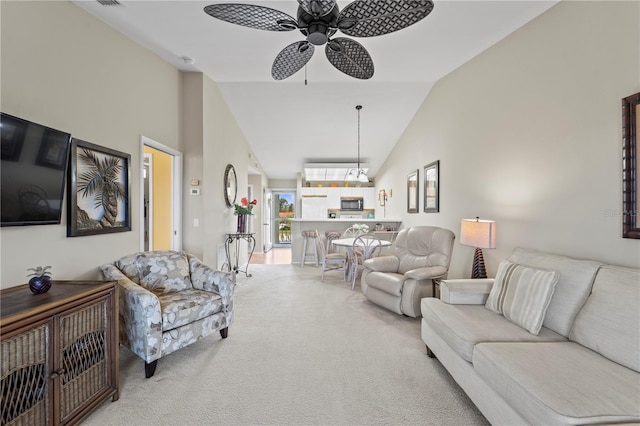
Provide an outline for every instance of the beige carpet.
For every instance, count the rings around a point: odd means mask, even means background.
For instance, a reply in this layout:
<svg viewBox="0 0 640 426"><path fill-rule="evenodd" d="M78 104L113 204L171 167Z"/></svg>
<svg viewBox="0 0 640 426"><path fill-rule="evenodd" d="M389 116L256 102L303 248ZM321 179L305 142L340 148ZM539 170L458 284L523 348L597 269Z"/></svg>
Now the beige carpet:
<svg viewBox="0 0 640 426"><path fill-rule="evenodd" d="M353 292L338 272L329 272L322 284L318 268L287 265L250 265L249 270L253 277L238 276L235 298L235 320L225 341L217 334L159 360L157 371L151 379L145 379L143 361L122 347L120 353L120 398L117 402L106 401L85 421L86 425L258 425L484 425L488 423L436 359L427 358L420 334L420 320L397 315L368 302L357 287Z"/></svg>

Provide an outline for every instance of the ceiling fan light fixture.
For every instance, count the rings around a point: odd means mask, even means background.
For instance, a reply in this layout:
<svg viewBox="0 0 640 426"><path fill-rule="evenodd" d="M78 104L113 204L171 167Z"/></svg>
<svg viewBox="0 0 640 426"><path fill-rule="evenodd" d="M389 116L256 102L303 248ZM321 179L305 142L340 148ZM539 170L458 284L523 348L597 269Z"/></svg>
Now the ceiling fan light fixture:
<svg viewBox="0 0 640 426"><path fill-rule="evenodd" d="M328 42L328 38L327 33L329 29L327 26L321 23L313 23L309 25L308 30L309 33L306 39L311 43L315 45L322 45Z"/></svg>

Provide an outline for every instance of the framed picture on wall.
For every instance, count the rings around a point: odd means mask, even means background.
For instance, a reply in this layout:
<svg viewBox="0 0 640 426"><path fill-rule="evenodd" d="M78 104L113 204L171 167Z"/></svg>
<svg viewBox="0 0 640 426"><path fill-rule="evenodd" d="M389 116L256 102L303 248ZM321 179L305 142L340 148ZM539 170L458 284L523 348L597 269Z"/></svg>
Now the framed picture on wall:
<svg viewBox="0 0 640 426"><path fill-rule="evenodd" d="M68 194L67 236L72 237L130 231L130 193L129 189L130 175L130 155L122 152L100 146L74 138L72 139Z"/></svg>
<svg viewBox="0 0 640 426"><path fill-rule="evenodd" d="M417 169L409 173L407 179L407 213L418 213L419 209L419 199L418 182L419 170Z"/></svg>
<svg viewBox="0 0 640 426"><path fill-rule="evenodd" d="M623 150L622 154L623 166L622 172L623 204L623 209L622 220L623 230L622 234L623 238L640 239L640 223L638 219L638 196L640 196L640 179L638 179L638 172L640 169L638 157L640 150L640 141L637 134L638 130L638 123L640 120L640 92L622 99L622 128Z"/></svg>
<svg viewBox="0 0 640 426"><path fill-rule="evenodd" d="M429 164L424 167L424 213L430 213L439 212L439 159Z"/></svg>

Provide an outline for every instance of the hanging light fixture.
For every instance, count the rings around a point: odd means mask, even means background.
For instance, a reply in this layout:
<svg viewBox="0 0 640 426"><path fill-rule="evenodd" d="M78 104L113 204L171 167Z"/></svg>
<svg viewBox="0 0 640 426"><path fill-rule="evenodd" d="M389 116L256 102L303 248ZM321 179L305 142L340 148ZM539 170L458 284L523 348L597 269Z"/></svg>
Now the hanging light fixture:
<svg viewBox="0 0 640 426"><path fill-rule="evenodd" d="M361 104L356 106L358 118L357 124L358 128L357 141L357 169L350 169L346 177L346 181L357 181L363 183L368 183L369 181L365 169L361 168L360 159L360 112L362 108Z"/></svg>

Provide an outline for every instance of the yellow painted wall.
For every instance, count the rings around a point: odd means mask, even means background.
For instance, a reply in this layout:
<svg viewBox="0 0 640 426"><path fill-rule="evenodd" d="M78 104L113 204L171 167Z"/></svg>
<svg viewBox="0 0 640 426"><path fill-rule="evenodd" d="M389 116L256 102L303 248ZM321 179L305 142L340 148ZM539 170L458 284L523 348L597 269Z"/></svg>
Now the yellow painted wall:
<svg viewBox="0 0 640 426"><path fill-rule="evenodd" d="M153 195L152 199L153 235L153 250L169 250L172 248L171 241L171 216L172 212L171 197L172 192L171 187L171 161L172 157L168 154L145 146L144 153L152 155L152 187Z"/></svg>

